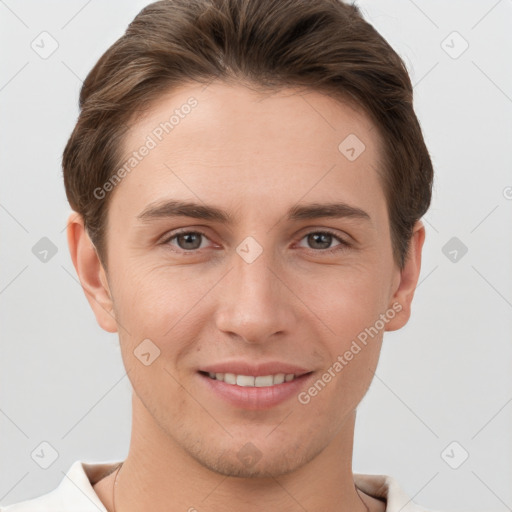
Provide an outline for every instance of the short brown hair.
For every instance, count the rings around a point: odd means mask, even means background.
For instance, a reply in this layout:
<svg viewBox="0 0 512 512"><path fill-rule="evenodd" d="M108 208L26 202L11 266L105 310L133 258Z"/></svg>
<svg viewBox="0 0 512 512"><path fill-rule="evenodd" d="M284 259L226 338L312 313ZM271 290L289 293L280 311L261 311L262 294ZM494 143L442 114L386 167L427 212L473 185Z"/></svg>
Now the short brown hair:
<svg viewBox="0 0 512 512"><path fill-rule="evenodd" d="M175 87L191 82L206 84L215 79L247 84L269 91L290 87L300 87L328 94L356 105L375 123L382 139L384 150L382 169L378 169L387 203L394 260L401 270L404 265L414 225L428 210L432 192L433 168L413 106L413 88L403 61L372 25L365 21L357 7L338 0L165 0L150 4L137 15L125 32L102 56L88 75L80 92L80 116L63 153L64 181L68 200L72 208L80 214L103 263L107 261L105 234L109 195L104 199L98 199L94 192L112 177L120 163L123 135L139 113L152 102Z"/></svg>

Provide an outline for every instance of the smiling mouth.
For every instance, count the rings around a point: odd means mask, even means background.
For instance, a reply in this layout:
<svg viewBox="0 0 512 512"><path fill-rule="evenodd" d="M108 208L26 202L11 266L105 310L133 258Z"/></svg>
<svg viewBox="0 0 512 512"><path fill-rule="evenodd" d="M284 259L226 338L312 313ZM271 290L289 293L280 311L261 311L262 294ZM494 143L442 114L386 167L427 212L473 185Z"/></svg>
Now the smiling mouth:
<svg viewBox="0 0 512 512"><path fill-rule="evenodd" d="M279 385L292 381L303 376L309 375L311 372L298 376L294 374L287 374L281 373L262 376L257 376L239 375L231 373L217 373L200 371L201 374L209 377L210 379L220 381L232 385L242 387L267 387Z"/></svg>

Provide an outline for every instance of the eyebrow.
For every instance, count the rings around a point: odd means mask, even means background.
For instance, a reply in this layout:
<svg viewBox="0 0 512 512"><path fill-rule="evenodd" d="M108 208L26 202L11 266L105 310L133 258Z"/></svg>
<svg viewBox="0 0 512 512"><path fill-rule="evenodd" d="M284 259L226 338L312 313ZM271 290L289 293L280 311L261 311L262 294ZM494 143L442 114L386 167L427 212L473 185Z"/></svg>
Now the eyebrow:
<svg viewBox="0 0 512 512"><path fill-rule="evenodd" d="M229 225L235 224L235 219L232 214L217 207L205 205L193 202L176 200L167 200L149 204L141 213L137 215L137 219L143 222L149 222L156 219L178 217L182 216L205 220L214 221ZM286 214L289 221L308 220L323 218L351 218L371 221L369 214L362 209L340 202L334 203L313 203L300 205L296 205L290 208Z"/></svg>

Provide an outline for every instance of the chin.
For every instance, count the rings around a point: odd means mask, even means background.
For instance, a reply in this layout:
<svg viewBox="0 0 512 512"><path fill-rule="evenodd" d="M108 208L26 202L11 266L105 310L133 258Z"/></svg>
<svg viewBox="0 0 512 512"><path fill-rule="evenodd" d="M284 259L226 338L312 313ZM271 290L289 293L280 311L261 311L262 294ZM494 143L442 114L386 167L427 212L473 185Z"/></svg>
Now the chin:
<svg viewBox="0 0 512 512"><path fill-rule="evenodd" d="M273 453L271 457L263 455L252 460L247 457L239 457L239 452L233 451L234 452L224 453L216 459L212 458L195 459L201 464L214 472L224 476L255 479L274 478L293 472L308 462L308 460L298 460L295 454L292 460L283 453Z"/></svg>
<svg viewBox="0 0 512 512"><path fill-rule="evenodd" d="M275 478L296 471L316 457L322 451L323 447L311 442L311 438L307 440L296 439L292 442L289 438L278 436L271 441L267 430L263 436L252 438L246 435L242 439L230 437L217 442L202 436L202 442L190 444L187 442L182 445L186 452L202 466L220 475L241 478ZM253 443L250 439L254 439Z"/></svg>

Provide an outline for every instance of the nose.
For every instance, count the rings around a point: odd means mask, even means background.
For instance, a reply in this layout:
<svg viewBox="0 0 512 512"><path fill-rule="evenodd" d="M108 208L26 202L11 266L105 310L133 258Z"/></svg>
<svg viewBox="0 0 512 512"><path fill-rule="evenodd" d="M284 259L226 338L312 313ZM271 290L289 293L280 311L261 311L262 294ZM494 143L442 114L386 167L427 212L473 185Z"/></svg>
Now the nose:
<svg viewBox="0 0 512 512"><path fill-rule="evenodd" d="M218 286L218 303L215 315L216 326L221 331L228 334L232 337L251 344L263 344L275 339L278 334L282 336L298 325L297 305L301 303L295 298L281 266L277 264L271 256L271 251L264 250L257 259L249 263L236 253L233 258L233 265L231 269Z"/></svg>

